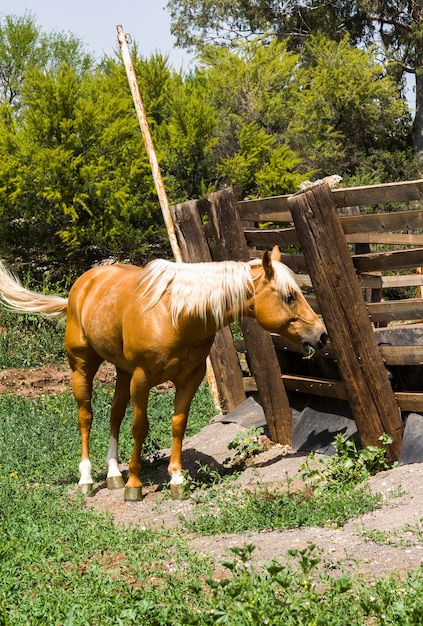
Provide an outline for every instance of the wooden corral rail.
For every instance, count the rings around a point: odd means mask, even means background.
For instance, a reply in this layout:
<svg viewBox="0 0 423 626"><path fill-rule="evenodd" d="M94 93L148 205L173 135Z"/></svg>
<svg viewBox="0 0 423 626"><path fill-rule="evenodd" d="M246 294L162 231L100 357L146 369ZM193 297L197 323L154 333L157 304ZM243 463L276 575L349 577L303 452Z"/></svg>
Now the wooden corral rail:
<svg viewBox="0 0 423 626"><path fill-rule="evenodd" d="M423 204L423 180L409 182L331 190L325 182L297 194L250 201L237 201L235 190L226 190L190 205L188 223L193 223L195 213L198 221L195 239L204 241L212 259L257 257L265 249L277 244L284 252L284 262L295 271L313 306L323 315L332 341L310 361L301 358L296 349L277 337L272 337L278 363L282 392L275 379L274 362L271 367L274 386L281 401L273 405L267 399L266 419L273 424L271 434L275 441L289 443L291 422L283 395L308 394L345 399L350 402L363 445L374 444L376 435L384 431L394 435L395 442L390 455L397 458L401 441L401 423L398 410L423 412L423 323L423 302L418 291L423 285ZM256 356L251 360L251 350L246 344L246 331L243 339L228 348L232 356L231 367L225 369L225 389L221 388L229 409L243 400L240 385L246 393L257 389L261 400L270 393L268 385L263 388L261 365L268 361L269 347L262 350L256 345ZM187 227L187 202L172 208L178 232ZM246 350L248 368L234 367L233 352L240 354ZM229 357L217 347L215 370ZM231 401L231 389L238 389L236 401ZM185 260L200 260L190 256L187 242ZM351 274L345 274L345 263L350 263Z"/></svg>

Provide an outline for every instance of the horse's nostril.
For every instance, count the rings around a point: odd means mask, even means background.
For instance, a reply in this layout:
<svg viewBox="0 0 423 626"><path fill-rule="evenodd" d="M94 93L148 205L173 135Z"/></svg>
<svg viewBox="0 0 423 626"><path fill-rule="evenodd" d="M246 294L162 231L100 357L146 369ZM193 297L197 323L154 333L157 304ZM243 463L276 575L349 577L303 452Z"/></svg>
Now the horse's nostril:
<svg viewBox="0 0 423 626"><path fill-rule="evenodd" d="M325 345L328 339L328 334L325 332L321 334L320 338L320 342L322 345L323 346Z"/></svg>

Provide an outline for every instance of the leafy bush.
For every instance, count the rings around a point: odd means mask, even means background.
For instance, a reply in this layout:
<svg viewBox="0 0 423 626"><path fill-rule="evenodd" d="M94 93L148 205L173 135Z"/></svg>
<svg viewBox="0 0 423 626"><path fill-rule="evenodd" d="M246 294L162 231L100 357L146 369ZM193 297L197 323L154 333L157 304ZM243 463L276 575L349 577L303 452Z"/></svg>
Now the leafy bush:
<svg viewBox="0 0 423 626"><path fill-rule="evenodd" d="M379 472L393 467L396 463L389 463L386 459L386 446L392 444L392 437L386 434L380 435L381 446L368 446L364 449L358 448L355 441L346 435L339 434L335 436L334 445L336 453L333 457L321 456L316 467L314 452L309 455L303 467L303 475L313 486L315 490L321 487L328 489L332 487L337 489L339 485L345 484L353 486L363 482L366 478Z"/></svg>

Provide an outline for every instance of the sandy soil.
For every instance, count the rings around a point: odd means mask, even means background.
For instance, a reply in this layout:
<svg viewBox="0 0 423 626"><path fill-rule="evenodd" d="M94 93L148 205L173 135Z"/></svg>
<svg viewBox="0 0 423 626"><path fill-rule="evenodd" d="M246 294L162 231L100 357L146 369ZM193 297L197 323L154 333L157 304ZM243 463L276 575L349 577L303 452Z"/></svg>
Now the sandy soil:
<svg viewBox="0 0 423 626"><path fill-rule="evenodd" d="M212 556L216 563L216 572L222 571L221 563L228 557L230 547L251 543L255 545L254 560L258 565L277 557L281 561L287 560L287 551L292 548L303 548L314 543L321 550L323 562L336 572L363 573L373 578L395 572L402 574L411 569L419 567L423 560L423 463L400 466L378 474L370 480L371 489L384 495L385 501L381 509L349 521L342 529L308 528L212 537L187 536L192 549ZM86 503L98 510L110 512L117 523L132 523L144 527L176 527L180 524L179 515L190 516L194 514L195 504L188 500L181 501L165 499L160 490L167 479L166 470L167 451L163 451L163 462L154 475L144 475L144 500L137 503L124 503L122 490L109 491L104 484L96 485L94 496ZM236 424L211 423L195 436L186 440L184 447L184 465L193 474L196 470L195 459L217 469L229 455L227 445L244 428ZM253 467L246 468L239 480L246 490L260 482L271 484L287 483L288 475L300 489L302 485L299 469L306 457L301 454L289 454L283 447L276 445L257 456ZM9 392L30 397L51 393L61 393L70 389L70 376L68 368L49 366L32 370L0 370L0 393ZM391 542L380 545L369 538L379 531L390 534ZM114 376L112 367L103 366L99 374L99 380L112 381Z"/></svg>

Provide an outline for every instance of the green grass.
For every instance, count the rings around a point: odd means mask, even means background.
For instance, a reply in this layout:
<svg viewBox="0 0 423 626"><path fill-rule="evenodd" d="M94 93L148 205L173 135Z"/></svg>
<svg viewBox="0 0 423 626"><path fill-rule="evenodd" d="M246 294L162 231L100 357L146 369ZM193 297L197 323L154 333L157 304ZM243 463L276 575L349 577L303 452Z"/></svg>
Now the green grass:
<svg viewBox="0 0 423 626"><path fill-rule="evenodd" d="M75 400L69 392L58 396L46 395L33 400L28 400L22 396L0 395L0 467L8 474L13 472L25 477L26 481L37 481L41 479L44 483L63 484L77 481L77 474L80 457L80 443L77 421ZM90 452L95 479L104 478L105 462L109 440L109 415L113 392L112 386L95 385L93 396L94 419L90 439ZM148 408L150 431L143 448L144 457L154 456L156 452L171 445L171 421L174 393L169 391L164 393L151 393ZM187 432L188 436L197 431L208 422L215 413L207 386L202 384L193 402ZM132 453L133 441L131 430L132 424L132 409L128 408L126 416L122 424L120 439L120 458L128 461Z"/></svg>
<svg viewBox="0 0 423 626"><path fill-rule="evenodd" d="M33 367L40 366L46 363L63 364L66 359L64 347L64 324L33 315L18 315L10 313L0 308L0 369Z"/></svg>
<svg viewBox="0 0 423 626"><path fill-rule="evenodd" d="M227 565L229 577L219 582L214 580L212 560L189 549L187 533L181 528L175 530L128 528L114 524L110 515L92 511L74 489L80 452L74 402L69 393L59 396L47 396L31 401L10 395L0 396L0 626L46 625L100 626L117 625L169 626L223 624L234 626L270 624L392 624L421 624L423 618L420 600L423 584L420 569L403 580L397 578L384 579L370 586L363 580L328 575L319 563L320 556L311 547L305 552L293 552L289 564L271 563L264 571L256 571L249 563L251 554L243 547ZM328 495L322 488L320 514L316 517L317 502L288 500L248 496L241 502L235 498L232 484L223 482L219 489L208 489L209 512L223 510L222 498L229 502L217 533L246 528L246 519L253 520L255 529L309 524L314 514L314 523L325 525L342 523L341 516L355 514L354 509L344 513L346 495L340 491L331 511L324 508ZM104 474L104 462L108 441L108 414L112 392L111 388L97 385L94 396L95 419L92 436L92 456L97 478ZM170 444L170 418L173 392L152 393L150 406L151 438L149 452ZM194 403L190 426L192 432L208 422L213 410L207 387L203 385ZM124 450L132 450L129 414L123 423L122 442ZM283 519L282 509L290 510L289 519Z"/></svg>
<svg viewBox="0 0 423 626"><path fill-rule="evenodd" d="M195 555L188 554L187 543L168 532L118 528L109 516L97 514L87 509L80 498L69 499L63 489L38 485L29 487L18 478L4 477L0 481L2 493L2 513L0 549L0 602L6 612L8 624L104 624L133 623L125 620L125 611L134 612L138 620L151 605L162 615L179 600L175 590L176 583L183 598L196 603L190 587L198 578L210 575L210 565ZM186 562L189 557L190 571L186 573Z"/></svg>
<svg viewBox="0 0 423 626"><path fill-rule="evenodd" d="M335 490L328 490L321 494L299 494L291 495L286 490L267 492L264 487L252 493L229 486L223 492L221 487L208 490L200 501L199 510L194 519L185 520L186 528L203 535L248 532L257 532L282 528L311 527L315 526L336 528L342 526L347 520L378 508L383 498L378 494L372 494L367 484L358 486L341 485Z"/></svg>
<svg viewBox="0 0 423 626"><path fill-rule="evenodd" d="M107 515L99 515L89 509L75 491L80 451L74 400L69 393L59 396L44 396L32 401L9 395L0 396L0 624L95 624L132 623L128 616L135 610L137 620L153 606L155 612L166 614L168 605L173 607L176 582L182 598L195 598L189 586L212 572L209 564L196 555L189 555L190 573L185 572L188 553L186 543L175 534L169 532L118 528ZM92 459L97 479L103 475L108 443L108 415L113 389L97 385L94 394L95 417L91 439ZM149 409L151 428L147 449L149 453L171 445L170 422L174 392L152 393ZM202 386L193 404L190 432L197 430L207 423L214 412L207 387ZM131 420L129 414L122 426L123 455L132 449Z"/></svg>

